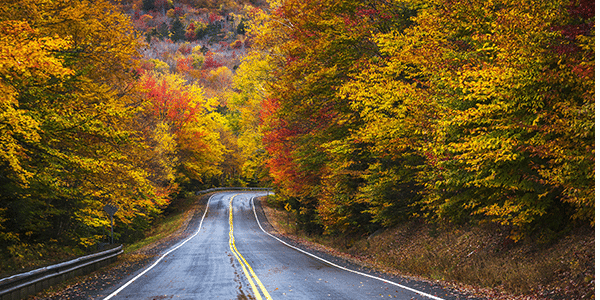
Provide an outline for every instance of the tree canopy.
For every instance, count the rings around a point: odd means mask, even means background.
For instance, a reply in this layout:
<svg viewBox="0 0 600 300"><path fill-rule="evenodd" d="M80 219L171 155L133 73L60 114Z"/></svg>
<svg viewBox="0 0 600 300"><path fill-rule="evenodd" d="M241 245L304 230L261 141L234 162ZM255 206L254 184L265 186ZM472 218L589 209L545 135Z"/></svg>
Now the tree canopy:
<svg viewBox="0 0 600 300"><path fill-rule="evenodd" d="M129 17L110 1L41 1L11 0L0 8L0 147L0 241L4 246L0 250L3 257L20 257L36 249L57 247L90 248L105 239L109 222L103 208L107 203L121 207L115 216L117 225L123 227L119 234L140 230L164 209L185 184L193 180L201 181L202 177L218 174L223 150L215 130L223 126L220 117L214 115L215 101L205 97L201 87L188 83L177 74L158 75L140 70L140 41Z"/></svg>
<svg viewBox="0 0 600 300"><path fill-rule="evenodd" d="M177 198L198 189L221 185L272 185L277 191L278 203L292 210L300 227L311 233L365 234L412 219L448 224L495 224L511 232L514 240L529 236L545 241L577 225L594 226L595 162L594 2L587 0L488 0L484 1L398 0L291 0L269 1L269 8L233 1L126 1L122 6L108 0L10 0L0 7L0 244L0 257L18 258L43 248L91 249L105 238L109 222L102 208L108 204L120 206L116 219L120 241L133 240Z"/></svg>
<svg viewBox="0 0 600 300"><path fill-rule="evenodd" d="M269 77L263 84L263 142L268 153L266 164L281 196L310 217L310 222L328 231L367 231L377 228L370 225L387 226L415 216L433 221L464 223L494 222L512 229L514 240L530 233L544 239L578 222L594 224L594 22L592 1L453 1L297 1L272 2L271 13L258 14L250 28L255 37L256 58L268 55Z"/></svg>

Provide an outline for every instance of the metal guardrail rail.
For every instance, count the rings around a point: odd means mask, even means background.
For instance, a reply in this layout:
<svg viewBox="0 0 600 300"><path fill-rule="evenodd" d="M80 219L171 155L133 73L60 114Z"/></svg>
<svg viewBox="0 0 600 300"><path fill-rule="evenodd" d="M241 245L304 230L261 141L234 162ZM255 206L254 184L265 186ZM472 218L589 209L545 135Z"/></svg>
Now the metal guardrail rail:
<svg viewBox="0 0 600 300"><path fill-rule="evenodd" d="M84 256L65 262L37 269L27 272L0 279L0 300L7 300L22 299L39 292L67 279L86 274L110 263L119 255L123 253L122 245L115 248Z"/></svg>
<svg viewBox="0 0 600 300"><path fill-rule="evenodd" d="M272 189L270 188L249 187L218 187L216 188L212 188L196 192L196 195L204 194L219 191L267 191L272 192Z"/></svg>

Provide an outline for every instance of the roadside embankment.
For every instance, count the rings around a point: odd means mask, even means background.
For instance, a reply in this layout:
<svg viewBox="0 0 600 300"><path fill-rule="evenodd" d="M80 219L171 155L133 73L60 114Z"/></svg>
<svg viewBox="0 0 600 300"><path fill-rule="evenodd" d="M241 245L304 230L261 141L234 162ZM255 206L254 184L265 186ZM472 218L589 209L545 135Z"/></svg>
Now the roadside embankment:
<svg viewBox="0 0 600 300"><path fill-rule="evenodd" d="M354 237L308 236L296 230L286 211L272 208L264 203L263 207L270 222L280 233L310 244L321 244L338 255L392 274L424 278L437 281L483 298L496 299L594 299L595 278L594 259L595 239L593 230L587 229L574 230L569 234L551 243L541 244L531 240L522 240L516 243L509 238L509 234L494 226L470 227L452 227L442 228L414 221L376 232L370 236Z"/></svg>

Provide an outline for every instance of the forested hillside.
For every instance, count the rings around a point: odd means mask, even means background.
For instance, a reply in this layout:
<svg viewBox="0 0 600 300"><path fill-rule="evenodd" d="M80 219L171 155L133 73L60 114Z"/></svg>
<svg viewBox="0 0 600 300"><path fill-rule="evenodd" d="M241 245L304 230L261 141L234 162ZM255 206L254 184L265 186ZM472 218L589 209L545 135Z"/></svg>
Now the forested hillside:
<svg viewBox="0 0 600 300"><path fill-rule="evenodd" d="M258 178L242 179L242 158L238 144L239 117L228 107L234 72L250 41L245 37L244 15L260 3L227 1L135 1L118 3L106 0L38 1L10 0L0 8L0 142L0 266L0 273L35 264L40 260L57 259L95 250L110 237L110 219L103 209L108 204L119 207L115 217L115 240L120 243L128 243L140 238L155 219L174 209L170 204L173 200L213 186L257 184Z"/></svg>
<svg viewBox="0 0 600 300"><path fill-rule="evenodd" d="M172 200L212 186L271 185L276 191L278 205L291 209L300 228L311 234L362 236L412 220L433 224L478 226L492 224L509 233L512 242L528 238L545 244L576 228L594 228L595 170L595 34L594 3L590 0L513 1L295 0L272 1L192 0L131 0L118 3L107 0L9 0L0 7L0 260L19 267L52 255L83 253L106 241L111 228L103 206L117 204L116 239L123 244L141 237L152 221L171 209Z"/></svg>
<svg viewBox="0 0 600 300"><path fill-rule="evenodd" d="M263 97L261 118L264 146L268 153L265 163L282 200L291 204L304 228L317 233L366 233L413 218L434 222L461 224L496 223L510 231L513 241L528 236L547 241L574 227L594 225L595 134L594 69L594 3L586 0L546 1L290 1L273 2L271 12L253 17L254 51L238 72L265 75L256 80Z"/></svg>

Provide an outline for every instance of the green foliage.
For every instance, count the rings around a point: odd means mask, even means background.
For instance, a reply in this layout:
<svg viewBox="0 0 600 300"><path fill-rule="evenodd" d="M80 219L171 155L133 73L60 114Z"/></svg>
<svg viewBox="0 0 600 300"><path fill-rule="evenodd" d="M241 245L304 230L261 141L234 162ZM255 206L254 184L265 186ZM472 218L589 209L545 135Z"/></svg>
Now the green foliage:
<svg viewBox="0 0 600 300"><path fill-rule="evenodd" d="M379 50L371 38L374 33L382 33L405 27L413 13L411 8L399 5L386 6L378 1L359 2L355 1L336 2L308 1L291 1L275 7L271 16L255 16L251 31L257 35L255 39L256 47L271 52L272 83L268 83L265 104L264 124L266 149L270 156L267 162L271 175L283 194L293 197L298 197L307 210L314 208L319 217L316 222L331 232L368 232L377 227L369 225L375 215L384 214L387 209L373 210L368 197L369 163L375 163L379 159L368 141L361 141L357 134L365 124L361 114L354 109L346 94L339 91L352 80L352 75L369 62L380 57ZM392 16L397 17L395 21L390 20Z"/></svg>
<svg viewBox="0 0 600 300"><path fill-rule="evenodd" d="M151 11L155 9L156 9L155 4L155 0L143 0L142 3L142 9L146 11Z"/></svg>
<svg viewBox="0 0 600 300"><path fill-rule="evenodd" d="M170 31L169 26L167 23L161 23L161 24L153 28L149 31L147 32L146 37L146 42L150 42L152 37L156 37L162 40L166 38L169 38Z"/></svg>
<svg viewBox="0 0 600 300"><path fill-rule="evenodd" d="M199 39L203 39L206 37L214 37L220 32L221 28L219 24L211 24L205 25L207 24L201 24L201 26L196 27L195 32L196 38Z"/></svg>
<svg viewBox="0 0 600 300"><path fill-rule="evenodd" d="M172 41L176 42L181 41L185 39L185 28L179 17L175 17L172 21L170 25L170 35L169 35Z"/></svg>
<svg viewBox="0 0 600 300"><path fill-rule="evenodd" d="M192 57L192 66L197 69L201 69L204 63L205 59L205 58L201 53L199 54L194 53L191 57Z"/></svg>
<svg viewBox="0 0 600 300"><path fill-rule="evenodd" d="M518 239L526 232L532 232L532 228L542 228L547 217L565 220L564 215L575 217L574 211L593 207L593 201L589 201L587 208L582 208L583 199L570 209L563 204L577 202L571 200L569 179L559 184L552 180L547 170L559 171L566 164L576 166L569 153L581 153L580 160L592 164L594 160L591 154L585 158L583 152L593 147L593 121L587 122L578 133L558 128L566 115L562 105L566 102L583 113L578 119L585 120L589 105L584 99L591 90L584 88L586 80L583 76L566 92L551 74L558 72L565 77L572 77L560 65L567 56L552 48L562 39L554 28L571 17L555 13L559 6L566 6L567 2L536 3L525 7L519 2L506 2L500 9L492 4L481 2L467 13L462 3L456 3L447 12L432 8L423 9L416 21L419 25L404 34L400 40L411 42L396 43L404 53L396 55L398 61L418 66L425 80L421 79L435 98L440 99L441 114L435 130L444 134L433 137L439 142L428 150L439 155L431 162L433 168L428 173L426 204L440 217L469 216L468 219L487 219L515 228L514 238ZM588 175L571 173L575 170L564 173L565 178L577 178L589 184L578 195L593 194L593 170L580 164L580 171ZM392 41L382 36L380 42ZM588 215L587 222L593 222L593 217ZM418 43L429 47L414 47Z"/></svg>
<svg viewBox="0 0 600 300"><path fill-rule="evenodd" d="M416 217L434 222L495 223L512 230L514 240L530 235L547 241L580 222L594 225L595 134L593 5L590 0L522 1L502 0L466 2L462 1L273 1L269 12L248 7L244 20L232 13L228 23L214 22L221 17L212 13L208 25L190 15L180 18L174 11L171 25L158 17L146 34L147 41L163 47L142 64L145 71L135 74L138 42L131 21L108 1L41 1L11 0L0 8L0 237L5 256L24 248L46 243L88 247L105 237L108 220L101 208L108 202L122 206L116 217L122 240L134 240L174 198L202 185L273 183L285 203L290 205L300 227L313 233L363 234ZM229 36L248 33L243 44L255 50L239 61L242 41L222 43L223 49L232 44L235 54L211 53L206 46L179 46L172 43L184 40L188 23L188 39L205 38L222 41L223 23ZM142 1L145 10L162 9L153 1ZM148 26L149 16L139 23ZM236 6L228 1L223 8Z"/></svg>
<svg viewBox="0 0 600 300"><path fill-rule="evenodd" d="M174 10L175 19L163 18L165 10L173 6L172 1L140 1L133 6L143 5L145 10L160 10L136 20L124 14L111 1L43 1L11 0L0 7L0 174L0 259L22 264L34 257L65 249L80 251L95 248L96 244L107 239L109 220L102 208L109 203L121 207L115 216L117 242L131 242L142 236L156 218L160 218L172 199L201 188L227 183L243 185L246 179L239 175L240 158L237 137L231 133L228 111L223 102L233 76L233 61L224 67L221 53L206 55L208 48L199 44L191 55L191 45L178 46L173 43L184 39L185 27L194 16L180 17L182 10ZM131 20L137 25L156 26L146 31L147 42L163 49L144 49L148 60L139 61L139 42ZM206 29L193 20L189 31ZM222 29L215 22L209 32L215 35ZM171 74L169 70L177 70L180 74ZM53 251L39 251L42 247Z"/></svg>

